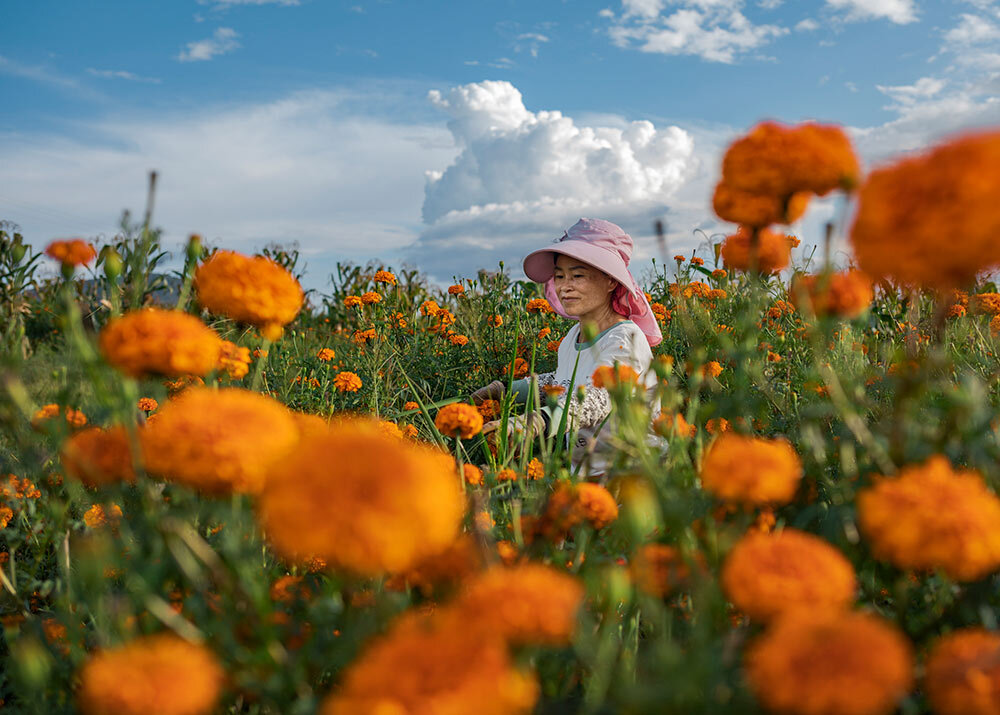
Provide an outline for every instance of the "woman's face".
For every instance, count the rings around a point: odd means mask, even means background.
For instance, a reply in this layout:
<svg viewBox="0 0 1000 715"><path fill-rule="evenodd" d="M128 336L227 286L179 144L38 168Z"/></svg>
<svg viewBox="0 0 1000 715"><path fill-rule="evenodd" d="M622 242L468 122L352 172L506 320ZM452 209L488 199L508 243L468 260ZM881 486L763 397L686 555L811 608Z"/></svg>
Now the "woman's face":
<svg viewBox="0 0 1000 715"><path fill-rule="evenodd" d="M583 263L579 260L562 254L557 254L554 271L554 288L566 313L572 316L581 316L586 315L609 305L612 292L617 285L616 281L597 269Z"/></svg>

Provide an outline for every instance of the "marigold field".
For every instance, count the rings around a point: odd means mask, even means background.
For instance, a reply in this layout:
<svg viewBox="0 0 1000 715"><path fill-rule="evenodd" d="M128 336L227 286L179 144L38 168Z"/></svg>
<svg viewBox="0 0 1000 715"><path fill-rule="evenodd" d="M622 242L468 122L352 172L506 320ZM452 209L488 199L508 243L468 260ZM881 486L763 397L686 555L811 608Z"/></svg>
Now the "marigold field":
<svg viewBox="0 0 1000 715"><path fill-rule="evenodd" d="M110 714L293 713L404 715L615 713L1000 714L1000 357L1000 294L990 277L1000 264L1000 131L954 136L901 160L862 170L846 135L836 126L765 122L732 143L722 161L720 182L706 207L734 226L690 253L659 258L643 285L665 338L653 351L659 411L651 410L630 368L607 366L576 381L611 393L616 450L612 468L598 483L582 480L567 447L576 443L574 424L564 419L554 440L530 442L502 429L487 441L483 422L513 423L523 409L508 395L473 406L468 395L483 385L553 370L558 342L572 324L552 311L539 286L486 269L437 288L413 270L341 264L323 292L302 290L298 253L274 247L254 257L189 240L182 268L169 275L158 229L126 219L112 241L31 239L5 225L0 237L0 612L0 702L9 712ZM835 270L826 257L829 237L790 234L812 197L843 193L852 266ZM582 398L579 389L530 393L527 408ZM57 278L41 278L45 259L61 268Z"/></svg>

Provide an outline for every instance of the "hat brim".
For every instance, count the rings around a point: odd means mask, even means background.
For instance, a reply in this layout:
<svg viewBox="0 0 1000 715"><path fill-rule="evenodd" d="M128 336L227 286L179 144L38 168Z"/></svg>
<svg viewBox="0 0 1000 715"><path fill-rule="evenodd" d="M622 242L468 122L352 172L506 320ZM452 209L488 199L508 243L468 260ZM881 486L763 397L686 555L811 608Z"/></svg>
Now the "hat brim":
<svg viewBox="0 0 1000 715"><path fill-rule="evenodd" d="M587 265L603 272L616 280L623 285L632 293L634 280L621 256L598 246L579 240L567 240L546 248L534 251L526 256L523 262L523 269L526 276L535 282L544 283L554 277L554 254L566 255L579 260Z"/></svg>

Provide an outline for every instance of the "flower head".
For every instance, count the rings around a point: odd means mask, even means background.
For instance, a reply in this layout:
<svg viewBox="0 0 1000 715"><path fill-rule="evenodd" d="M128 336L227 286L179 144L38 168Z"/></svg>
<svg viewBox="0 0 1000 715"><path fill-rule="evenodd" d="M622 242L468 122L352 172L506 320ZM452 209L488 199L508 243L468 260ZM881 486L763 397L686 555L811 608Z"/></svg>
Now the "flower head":
<svg viewBox="0 0 1000 715"><path fill-rule="evenodd" d="M60 262L66 267L75 267L88 264L97 257L97 253L93 245L81 239L69 239L67 240L57 240L50 243L45 250L46 255Z"/></svg>
<svg viewBox="0 0 1000 715"><path fill-rule="evenodd" d="M898 477L878 479L874 486L859 493L857 497L858 522L876 557L890 562L903 569L941 569L958 582L976 580L1000 568L1000 499L988 489L981 476L975 471L953 469L946 458L936 455L922 465L903 468Z"/></svg>
<svg viewBox="0 0 1000 715"><path fill-rule="evenodd" d="M585 523L599 530L618 519L619 510L614 498L602 485L586 482L574 483L559 481L555 490L549 497L542 515L535 525L533 532L551 541L557 542L567 538L575 527Z"/></svg>
<svg viewBox="0 0 1000 715"><path fill-rule="evenodd" d="M99 347L107 362L122 372L133 377L156 375L175 377L190 375L203 376L217 368L223 347L217 334L192 315L178 311L155 308L148 308L130 312L111 320L100 333Z"/></svg>
<svg viewBox="0 0 1000 715"><path fill-rule="evenodd" d="M465 293L465 287L459 284L455 284L448 287L448 293L452 295L461 295Z"/></svg>
<svg viewBox="0 0 1000 715"><path fill-rule="evenodd" d="M223 340L221 353L218 365L218 369L224 371L233 380L240 380L248 374L249 370L249 365L251 360L249 348L239 346L232 342L227 340Z"/></svg>
<svg viewBox="0 0 1000 715"><path fill-rule="evenodd" d="M378 292L370 291L362 294L361 299L362 303L366 305L371 305L376 304L382 301L382 297Z"/></svg>
<svg viewBox="0 0 1000 715"><path fill-rule="evenodd" d="M692 570L689 564L684 558L680 550L673 546L657 543L648 543L638 548L630 565L630 573L637 587L651 595L663 598L688 585L692 575Z"/></svg>
<svg viewBox="0 0 1000 715"><path fill-rule="evenodd" d="M529 301L526 306L526 311L529 313L536 313L543 314L552 313L553 309L547 300L543 298L537 298Z"/></svg>
<svg viewBox="0 0 1000 715"><path fill-rule="evenodd" d="M755 270L759 273L769 274L781 271L789 264L791 245L785 235L765 229L758 230L755 250L751 230L741 226L735 234L727 236L721 248L721 255L724 263L728 269L747 271Z"/></svg>
<svg viewBox="0 0 1000 715"><path fill-rule="evenodd" d="M304 294L297 280L285 269L270 259L263 257L250 257L230 251L217 251L195 271L194 283L199 303L210 311L256 326L267 339L274 340L280 338L283 326L293 320L302 306Z"/></svg>
<svg viewBox="0 0 1000 715"><path fill-rule="evenodd" d="M344 300L344 306L347 308L358 308L362 306L363 302L360 296L352 295L347 295Z"/></svg>
<svg viewBox="0 0 1000 715"><path fill-rule="evenodd" d="M336 355L334 350L330 348L321 348L317 353L316 357L322 362L329 362L333 360Z"/></svg>
<svg viewBox="0 0 1000 715"><path fill-rule="evenodd" d="M926 662L925 688L934 711L942 715L989 715L1000 711L1000 637L997 633L978 628L968 628L953 632L937 641L933 646Z"/></svg>
<svg viewBox="0 0 1000 715"><path fill-rule="evenodd" d="M161 409L156 420L141 430L140 437L145 467L153 475L189 486L212 496L234 492L257 493L262 486L270 464L295 446L300 436L298 426L288 410L275 400L250 391L233 388L216 390L192 386Z"/></svg>
<svg viewBox="0 0 1000 715"><path fill-rule="evenodd" d="M82 411L67 407L63 407L55 403L51 403L40 408L33 414L31 422L32 426L36 429L41 429L46 422L62 415L64 418L67 426L71 429L78 429L84 427L87 423L87 417Z"/></svg>
<svg viewBox="0 0 1000 715"><path fill-rule="evenodd" d="M405 571L424 558L445 549L456 537L464 508L464 504L452 457L440 451L385 435L372 421L344 418L323 435L307 438L275 465L258 500L258 517L264 532L276 551L286 559L301 563L318 556L331 565L364 575Z"/></svg>
<svg viewBox="0 0 1000 715"><path fill-rule="evenodd" d="M725 221L753 227L766 227L774 223L785 224L795 223L805 213L812 195L808 192L796 192L788 198L773 194L756 194L736 189L723 182L718 182L713 197L713 207L717 216Z"/></svg>
<svg viewBox="0 0 1000 715"><path fill-rule="evenodd" d="M482 431L483 423L483 416L476 407L463 403L453 403L440 408L435 417L435 426L443 435L465 439L469 439Z"/></svg>
<svg viewBox="0 0 1000 715"><path fill-rule="evenodd" d="M803 301L809 304L813 313L819 316L827 315L850 318L856 317L866 310L873 300L874 295L871 281L865 274L858 271L848 271L827 274L797 276L790 287L788 296L795 307L801 309Z"/></svg>
<svg viewBox="0 0 1000 715"><path fill-rule="evenodd" d="M374 274L373 281L376 283L380 283L390 285L397 285L397 279L395 275L389 271L383 270L379 270Z"/></svg>
<svg viewBox="0 0 1000 715"><path fill-rule="evenodd" d="M334 378L333 383L335 388L341 392L357 392L362 386L362 380L357 374L347 371L340 371Z"/></svg>
<svg viewBox="0 0 1000 715"><path fill-rule="evenodd" d="M208 715L213 712L225 679L225 674L213 653L203 646L192 644L172 635L164 634L144 637L117 648L96 652L80 670L77 703L83 715L146 715L153 712L163 715Z"/></svg>
<svg viewBox="0 0 1000 715"><path fill-rule="evenodd" d="M635 385L638 381L638 375L634 369L627 365L619 364L616 367L604 365L597 367L591 377L591 382L593 386L598 388L613 389L620 386L626 386Z"/></svg>
<svg viewBox="0 0 1000 715"><path fill-rule="evenodd" d="M454 346L461 347L467 345L469 341L468 337L462 334L457 334L449 336L449 342Z"/></svg>
<svg viewBox="0 0 1000 715"><path fill-rule="evenodd" d="M853 567L841 553L822 539L794 529L785 529L772 533L752 532L743 537L728 554L722 570L721 581L727 597L740 610L754 619L766 621L795 609L808 608L814 611L846 609L853 601L857 584Z"/></svg>
<svg viewBox="0 0 1000 715"><path fill-rule="evenodd" d="M80 481L89 487L98 487L122 481L131 483L135 481L135 474L130 446L125 428L120 425L106 429L93 427L76 433L65 441L61 450L61 460L67 475Z"/></svg>
<svg viewBox="0 0 1000 715"><path fill-rule="evenodd" d="M808 715L888 715L911 687L913 678L913 651L902 634L889 623L873 615L850 611L820 612L799 611L781 618L746 651L745 668L752 691L766 708L775 712Z"/></svg>
<svg viewBox="0 0 1000 715"><path fill-rule="evenodd" d="M728 432L718 437L708 450L703 460L700 476L703 488L721 499L748 504L786 503L792 499L802 476L802 464L797 454L788 442L782 439L770 440L743 436Z"/></svg>

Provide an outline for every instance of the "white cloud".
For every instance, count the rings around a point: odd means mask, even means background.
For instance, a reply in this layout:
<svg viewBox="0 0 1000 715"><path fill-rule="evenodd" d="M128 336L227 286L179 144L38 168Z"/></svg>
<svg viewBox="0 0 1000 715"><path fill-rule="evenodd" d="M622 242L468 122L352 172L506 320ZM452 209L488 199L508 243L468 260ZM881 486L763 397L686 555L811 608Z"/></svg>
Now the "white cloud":
<svg viewBox="0 0 1000 715"><path fill-rule="evenodd" d="M914 84L902 86L890 86L876 85L877 89L900 105L911 105L917 101L929 98L939 93L946 86L946 81L938 78L924 77L917 80Z"/></svg>
<svg viewBox="0 0 1000 715"><path fill-rule="evenodd" d="M819 29L820 25L816 20L810 18L806 18L797 23L794 29L797 31L814 31Z"/></svg>
<svg viewBox="0 0 1000 715"><path fill-rule="evenodd" d="M757 5L763 9L770 10L776 9L783 4L784 0L758 0Z"/></svg>
<svg viewBox="0 0 1000 715"><path fill-rule="evenodd" d="M240 47L238 39L239 35L233 28L221 27L216 29L211 38L188 43L185 49L177 56L178 60L183 62L211 60L213 57L231 52Z"/></svg>
<svg viewBox="0 0 1000 715"><path fill-rule="evenodd" d="M878 19L887 19L894 23L905 24L917 21L917 14L914 0L826 0L826 4L835 10L846 11L845 20L856 21Z"/></svg>
<svg viewBox="0 0 1000 715"><path fill-rule="evenodd" d="M209 242L250 252L272 241L299 243L309 264L308 284L322 287L337 260L364 260L377 256L392 259L419 234L425 168L446 165L456 153L449 134L441 124L399 119L414 102L413 94L372 88L361 93L319 91L297 94L272 102L130 118L113 117L77 126L79 139L50 135L0 134L0 181L4 218L18 222L29 241L41 246L53 237L114 235L122 208L142 211L147 171L160 171L154 222L165 229L164 246L176 250L189 232L200 232Z"/></svg>
<svg viewBox="0 0 1000 715"><path fill-rule="evenodd" d="M537 57L542 44L550 42L550 38L546 35L534 32L518 34L514 47L515 51L520 52L526 48L532 57Z"/></svg>
<svg viewBox="0 0 1000 715"><path fill-rule="evenodd" d="M461 153L443 171L429 172L422 214L427 227L409 254L438 270L476 265L487 267L497 258L517 256L524 248L552 238L551 234L583 215L600 215L648 231L653 216L664 213L670 199L692 171L693 140L688 133L676 126L657 128L649 121L617 122L618 126L583 126L558 111L528 111L518 90L508 82L488 81L454 88L445 94L432 90L429 101L452 117L447 124Z"/></svg>
<svg viewBox="0 0 1000 715"><path fill-rule="evenodd" d="M0 55L0 75L12 76L37 82L79 95L89 99L96 99L100 97L98 93L83 85L75 78L63 75L44 66L38 65L27 65Z"/></svg>
<svg viewBox="0 0 1000 715"><path fill-rule="evenodd" d="M128 71L120 70L100 70L93 68L86 68L89 75L106 79L121 79L143 83L148 83L158 84L162 81L158 78L146 77L140 76Z"/></svg>
<svg viewBox="0 0 1000 715"><path fill-rule="evenodd" d="M637 49L643 52L673 55L693 55L712 62L733 63L737 57L766 44L772 39L788 33L787 28L767 24L755 25L741 12L744 0L671 0L672 11L667 14L663 0L623 0L623 14L613 18L609 33L613 42L620 47Z"/></svg>

